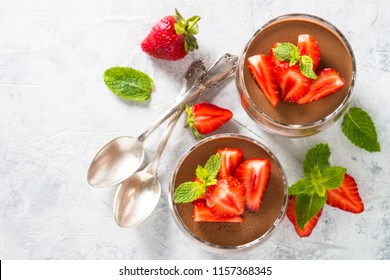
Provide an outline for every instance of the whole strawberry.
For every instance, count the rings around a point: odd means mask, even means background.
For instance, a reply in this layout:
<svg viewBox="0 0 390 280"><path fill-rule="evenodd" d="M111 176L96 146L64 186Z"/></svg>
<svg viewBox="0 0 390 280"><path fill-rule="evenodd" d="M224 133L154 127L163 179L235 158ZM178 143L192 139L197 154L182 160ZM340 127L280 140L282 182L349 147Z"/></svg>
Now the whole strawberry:
<svg viewBox="0 0 390 280"><path fill-rule="evenodd" d="M155 58L167 60L178 60L184 58L189 51L193 51L198 48L197 40L194 35L198 34L198 28L197 23L201 18L198 16L194 16L186 20L183 17L177 10L175 10L176 14L172 16L167 16L163 18L155 24L150 32L141 44L141 49L146 53Z"/></svg>

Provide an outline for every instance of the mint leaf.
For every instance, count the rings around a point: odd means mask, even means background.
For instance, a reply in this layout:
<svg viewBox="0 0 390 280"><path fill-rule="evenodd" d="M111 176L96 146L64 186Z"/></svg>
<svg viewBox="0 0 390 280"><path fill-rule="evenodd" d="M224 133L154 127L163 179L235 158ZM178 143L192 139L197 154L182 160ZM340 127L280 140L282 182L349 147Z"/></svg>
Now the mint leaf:
<svg viewBox="0 0 390 280"><path fill-rule="evenodd" d="M312 218L318 213L325 204L326 200L326 197L320 197L317 193L313 193L312 195L301 194L296 196L295 204L295 208L296 218L298 228L303 229L304 227L310 220Z"/></svg>
<svg viewBox="0 0 390 280"><path fill-rule="evenodd" d="M178 186L174 193L174 199L175 203L184 203L191 202L197 199L202 196L205 192L207 187L203 184L198 182L186 182Z"/></svg>
<svg viewBox="0 0 390 280"><path fill-rule="evenodd" d="M311 182L313 183L315 191L319 196L324 197L326 194L326 189L323 183L321 171L318 166L314 166L310 173Z"/></svg>
<svg viewBox="0 0 390 280"><path fill-rule="evenodd" d="M220 168L221 164L221 158L219 154L215 154L209 158L204 167L198 166L196 170L196 174L197 178L207 186L212 185L216 183L216 177Z"/></svg>
<svg viewBox="0 0 390 280"><path fill-rule="evenodd" d="M380 152L380 145L377 138L376 128L369 114L360 108L352 107L345 115L342 124L342 130L344 134L353 144L370 152Z"/></svg>
<svg viewBox="0 0 390 280"><path fill-rule="evenodd" d="M303 194L312 195L315 191L315 187L311 180L308 178L304 178L299 180L291 186L289 187L288 191L289 195L294 195Z"/></svg>
<svg viewBox="0 0 390 280"><path fill-rule="evenodd" d="M312 59L308 56L307 55L303 55L301 58L299 66L301 73L305 76L311 79L316 79L317 77L317 76L313 70L313 63Z"/></svg>
<svg viewBox="0 0 390 280"><path fill-rule="evenodd" d="M329 148L328 144L324 143L320 143L315 146L308 151L305 157L303 169L304 169L304 174L309 177L311 173L311 171L316 165L321 171L324 170L330 166L329 162L329 158L331 154L330 148Z"/></svg>
<svg viewBox="0 0 390 280"><path fill-rule="evenodd" d="M290 54L290 61L289 65L292 66L298 63L300 59L300 53L298 49L299 48L296 48L292 50Z"/></svg>
<svg viewBox="0 0 390 280"><path fill-rule="evenodd" d="M272 49L273 52L275 56L279 59L283 61L290 61L292 52L299 49L294 45L295 44L285 42Z"/></svg>
<svg viewBox="0 0 390 280"><path fill-rule="evenodd" d="M312 184L314 185L315 191L318 195L322 197L326 195L326 189L335 189L341 186L344 179L344 175L346 171L346 169L342 167L335 166L329 167L322 172L320 170L316 165L311 171L310 176Z"/></svg>
<svg viewBox="0 0 390 280"><path fill-rule="evenodd" d="M326 169L322 172L321 184L327 189L336 189L341 186L342 182L343 182L345 173L346 173L346 169L342 167L334 166L333 166Z"/></svg>
<svg viewBox="0 0 390 280"><path fill-rule="evenodd" d="M127 100L138 101L144 101L150 99L150 94L152 90L154 84L152 79L146 74L140 71L136 70L132 68L124 67L113 67L105 71L103 78L105 83L110 90L115 94L120 97Z"/></svg>
<svg viewBox="0 0 390 280"><path fill-rule="evenodd" d="M216 177L221 166L221 157L219 154L215 154L209 158L205 165L205 169L206 168L208 172L210 177L216 178Z"/></svg>

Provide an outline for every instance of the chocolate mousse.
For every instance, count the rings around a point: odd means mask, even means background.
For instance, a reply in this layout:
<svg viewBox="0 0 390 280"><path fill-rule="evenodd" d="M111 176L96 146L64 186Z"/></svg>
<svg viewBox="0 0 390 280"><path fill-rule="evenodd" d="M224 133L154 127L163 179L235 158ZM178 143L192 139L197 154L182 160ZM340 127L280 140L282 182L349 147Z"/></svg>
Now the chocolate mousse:
<svg viewBox="0 0 390 280"><path fill-rule="evenodd" d="M278 223L283 216L287 202L287 183L284 175L276 160L269 154L254 142L245 137L234 135L225 135L222 137L212 138L210 140L199 142L198 146L189 153L179 165L176 175L172 180L171 188L175 189L182 183L193 180L195 175L195 171L198 165L203 166L209 158L216 153L218 149L227 147L241 149L245 159L254 158L268 158L271 163L271 173L270 180L263 199L260 209L254 213L248 212L246 209L242 216L245 222L241 223L213 222L194 222L192 217L194 207L192 203L182 203L174 204L173 207L178 222L197 239L205 242L224 247L234 247L250 243L266 234L272 227Z"/></svg>
<svg viewBox="0 0 390 280"><path fill-rule="evenodd" d="M328 68L326 67L334 68L345 80L345 85L339 92L317 101L303 105L281 101L276 107L272 106L255 82L248 69L246 60L244 64L243 77L245 86L249 96L257 108L274 120L281 123L288 124L310 124L319 121L332 114L340 105L344 101L353 82L354 70L354 62L350 51L344 42L340 34L331 27L314 17L298 16L282 18L269 24L258 33L250 44L245 55L245 60L252 55L263 54L269 54L274 43L279 42L281 43L286 42L297 44L298 35L303 34L308 34L314 37L320 46L321 54L321 60L318 69Z"/></svg>

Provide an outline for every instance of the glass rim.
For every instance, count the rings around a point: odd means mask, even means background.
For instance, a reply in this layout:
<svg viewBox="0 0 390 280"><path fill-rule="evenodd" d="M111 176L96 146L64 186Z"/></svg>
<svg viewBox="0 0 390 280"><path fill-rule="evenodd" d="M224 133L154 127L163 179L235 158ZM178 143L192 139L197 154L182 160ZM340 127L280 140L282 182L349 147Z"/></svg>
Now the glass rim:
<svg viewBox="0 0 390 280"><path fill-rule="evenodd" d="M274 230L280 223L282 221L287 209L288 199L288 187L289 187L286 174L283 167L278 159L272 151L263 143L251 137L237 133L220 133L205 138L197 142L193 145L183 154L175 165L169 184L169 206L173 217L176 223L185 235L207 250L219 253L241 252L249 249L266 241L274 231ZM200 238L191 232L181 219L174 202L173 201L175 179L180 166L190 153L202 144L212 141L219 138L236 138L249 141L263 149L274 161L282 174L283 184L283 203L279 213L272 226L261 236L245 244L234 246L223 246L205 241Z"/></svg>
<svg viewBox="0 0 390 280"><path fill-rule="evenodd" d="M348 105L350 100L352 97L356 79L356 60L351 46L345 35L333 24L322 18L314 15L302 13L289 13L291 14L286 14L273 18L256 30L247 43L239 58L237 70L238 81L242 84L243 91L247 99L251 104L255 111L271 122L279 127L290 129L303 130L317 127L338 115ZM288 18L306 18L318 21L326 26L336 33L341 39L350 54L352 66L352 72L351 83L346 96L337 108L331 113L320 120L304 124L290 124L276 120L265 113L257 106L249 94L245 84L243 72L246 55L250 45L259 33L271 24L273 23Z"/></svg>

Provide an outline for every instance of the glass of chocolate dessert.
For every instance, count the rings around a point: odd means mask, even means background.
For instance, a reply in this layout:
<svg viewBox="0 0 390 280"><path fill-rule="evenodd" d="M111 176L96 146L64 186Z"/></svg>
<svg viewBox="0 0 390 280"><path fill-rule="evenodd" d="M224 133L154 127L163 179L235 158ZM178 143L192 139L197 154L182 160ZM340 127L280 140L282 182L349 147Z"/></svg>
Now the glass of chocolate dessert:
<svg viewBox="0 0 390 280"><path fill-rule="evenodd" d="M261 244L271 236L285 215L288 199L288 184L286 175L281 164L272 152L262 143L252 138L240 134L230 133L223 133L204 138L188 150L179 160L175 167L170 181L169 198L170 209L175 221L183 233L197 244L209 251L220 253L240 252ZM193 185L195 189L204 187L205 190L188 200L189 196L193 195L191 187L189 192L187 187ZM183 185L187 192L183 196L183 191L178 191ZM219 161L221 165L216 165Z"/></svg>
<svg viewBox="0 0 390 280"><path fill-rule="evenodd" d="M356 76L356 65L354 55L351 47L345 36L332 24L316 16L304 14L288 14L273 19L257 30L247 43L239 59L236 76L236 82L242 106L249 116L262 128L268 132L287 137L304 137L318 133L333 124L346 110L352 97Z"/></svg>

